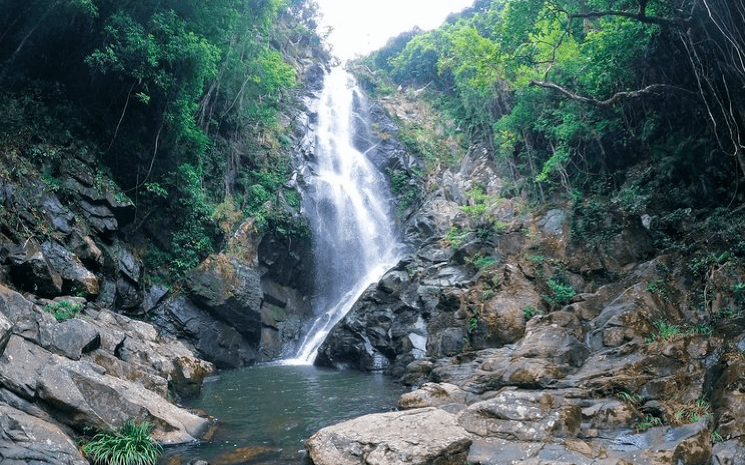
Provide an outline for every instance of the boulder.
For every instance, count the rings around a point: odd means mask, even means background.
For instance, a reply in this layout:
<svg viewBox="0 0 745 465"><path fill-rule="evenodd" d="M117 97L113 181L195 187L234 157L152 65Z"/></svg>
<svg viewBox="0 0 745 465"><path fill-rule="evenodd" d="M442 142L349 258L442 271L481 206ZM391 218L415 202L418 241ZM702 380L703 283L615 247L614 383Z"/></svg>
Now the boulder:
<svg viewBox="0 0 745 465"><path fill-rule="evenodd" d="M88 461L83 457L74 441L57 425L20 411L0 402L0 462L4 465L88 465Z"/></svg>
<svg viewBox="0 0 745 465"><path fill-rule="evenodd" d="M501 276L501 284L500 292L484 303L480 311L479 319L480 325L470 338L473 349L481 349L489 347L498 347L505 344L515 343L525 335L526 321L523 310L529 305L539 309L542 304L541 298L535 288L517 267L507 265Z"/></svg>
<svg viewBox="0 0 745 465"><path fill-rule="evenodd" d="M9 340L12 334L13 326L12 322L7 318L4 314L0 313L0 355L1 357Z"/></svg>
<svg viewBox="0 0 745 465"><path fill-rule="evenodd" d="M139 283L142 273L142 268L141 261L137 258L134 255L124 244L119 244L117 255L118 271L127 278L134 283Z"/></svg>
<svg viewBox="0 0 745 465"><path fill-rule="evenodd" d="M101 349L90 356L99 364L105 367L108 373L124 379L140 382L153 391L166 397L169 382L174 393L181 397L189 397L198 394L203 379L214 373L215 367L211 363L197 358L182 342L170 337L160 336L152 325L104 310L90 322L101 335Z"/></svg>
<svg viewBox="0 0 745 465"><path fill-rule="evenodd" d="M469 394L453 384L445 383L425 383L418 389L404 394L399 398L398 405L399 409L406 410L415 408L436 407L449 404L461 404L465 405Z"/></svg>
<svg viewBox="0 0 745 465"><path fill-rule="evenodd" d="M113 212L106 205L95 204L85 200L80 200L80 206L84 216L93 229L100 234L108 234L117 230L119 226L118 222Z"/></svg>
<svg viewBox="0 0 745 465"><path fill-rule="evenodd" d="M210 313L183 296L177 296L169 299L154 312L152 322L160 331L173 337L185 337L192 345L194 349L202 358L213 363L219 368L236 368L252 364L256 359L256 344L249 341L232 327L215 319Z"/></svg>
<svg viewBox="0 0 745 465"><path fill-rule="evenodd" d="M514 388L505 388L493 398L470 405L458 415L458 424L468 431L482 437L508 438L513 440L546 442L555 437L576 437L580 431L582 414L580 406L564 398L561 392L519 390Z"/></svg>
<svg viewBox="0 0 745 465"><path fill-rule="evenodd" d="M220 254L215 256L208 257L189 277L187 284L192 294L192 299L219 320L230 325L251 343L258 345L261 337L261 307L263 296L259 274L252 268L238 260L225 254Z"/></svg>
<svg viewBox="0 0 745 465"><path fill-rule="evenodd" d="M73 360L79 360L82 354L90 352L96 349L100 346L101 342L100 334L93 325L78 318L74 318L47 327L42 333L41 343L44 348L58 354Z"/></svg>
<svg viewBox="0 0 745 465"><path fill-rule="evenodd" d="M711 402L717 406L718 422L717 430L724 439L733 439L745 436L745 361L736 361L725 365L722 369L721 375L715 384L716 388Z"/></svg>
<svg viewBox="0 0 745 465"><path fill-rule="evenodd" d="M136 283L132 281L124 275L120 275L116 281L115 288L114 307L119 310L131 313L139 313L140 309L141 298L139 293L139 289Z"/></svg>
<svg viewBox="0 0 745 465"><path fill-rule="evenodd" d="M42 199L41 204L42 209L47 219L54 229L68 236L73 231L74 217L73 213L60 202L56 195L48 195Z"/></svg>
<svg viewBox="0 0 745 465"><path fill-rule="evenodd" d="M305 444L314 465L462 465L466 460L469 448L472 442L465 430L457 424L455 415L436 408L425 408L412 410L368 415L322 429L309 438Z"/></svg>
<svg viewBox="0 0 745 465"><path fill-rule="evenodd" d="M207 421L173 405L164 398L146 389L140 384L105 374L103 367L84 361L74 361L51 353L16 336L12 336L0 361L0 384L23 398L30 400L38 399L48 406L50 414L58 421L80 430L89 427L98 429L118 427L130 418L149 419L156 425L153 435L160 443L183 443L193 441L207 425Z"/></svg>
<svg viewBox="0 0 745 465"><path fill-rule="evenodd" d="M9 245L3 246L2 255L6 256L6 263L10 265L9 275L14 284L19 288L46 297L53 297L62 293L63 277L50 265L41 248L30 242L24 245Z"/></svg>
<svg viewBox="0 0 745 465"><path fill-rule="evenodd" d="M67 294L75 294L79 292L83 292L88 295L96 295L99 291L99 283L97 277L83 265L79 258L72 253L63 246L55 242L48 241L42 244L42 249L51 267L62 277L63 281L62 291Z"/></svg>

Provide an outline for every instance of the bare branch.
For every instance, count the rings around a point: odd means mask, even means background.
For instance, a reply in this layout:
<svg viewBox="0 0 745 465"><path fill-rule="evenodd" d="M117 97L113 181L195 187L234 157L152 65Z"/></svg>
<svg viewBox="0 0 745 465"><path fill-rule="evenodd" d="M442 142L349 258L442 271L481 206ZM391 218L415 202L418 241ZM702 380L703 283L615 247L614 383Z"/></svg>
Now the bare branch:
<svg viewBox="0 0 745 465"><path fill-rule="evenodd" d="M621 101L639 97L645 95L659 92L663 90L684 90L677 87L664 84L653 84L641 89L633 91L624 91L615 93L613 96L605 100L600 100L579 95L563 87L551 82L530 80L529 86L536 86L554 90L573 100L579 101L585 103L603 107L609 107Z"/></svg>
<svg viewBox="0 0 745 465"><path fill-rule="evenodd" d="M691 18L687 18L673 19L654 16L647 16L644 11L638 12L608 10L606 11L592 11L584 13L577 13L567 14L569 19L584 19L597 18L609 16L615 16L633 19L643 23L671 27L683 27Z"/></svg>

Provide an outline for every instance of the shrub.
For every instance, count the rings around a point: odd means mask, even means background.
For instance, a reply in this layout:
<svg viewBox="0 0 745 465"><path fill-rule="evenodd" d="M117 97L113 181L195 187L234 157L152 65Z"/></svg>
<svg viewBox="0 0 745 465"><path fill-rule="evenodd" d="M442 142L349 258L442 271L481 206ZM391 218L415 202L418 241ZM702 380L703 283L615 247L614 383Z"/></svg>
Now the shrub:
<svg viewBox="0 0 745 465"><path fill-rule="evenodd" d="M153 427L152 423L146 422L136 423L130 419L120 429L113 431L102 431L95 435L83 448L86 455L94 464L101 465L154 465L161 455L162 449L149 435Z"/></svg>
<svg viewBox="0 0 745 465"><path fill-rule="evenodd" d="M672 325L661 319L654 321L653 324L659 333L653 334L646 339L646 343L652 343L658 341L671 340L679 336L683 335L683 331L679 325Z"/></svg>
<svg viewBox="0 0 745 465"><path fill-rule="evenodd" d="M550 279L547 284L551 291L551 295L544 295L543 297L546 302L552 305L562 306L571 302L576 293L570 284L564 284L554 279Z"/></svg>
<svg viewBox="0 0 745 465"><path fill-rule="evenodd" d="M523 315L527 321L528 320L532 318L532 317L537 315L541 315L544 313L543 310L537 308L533 306L526 306L523 310Z"/></svg>
<svg viewBox="0 0 745 465"><path fill-rule="evenodd" d="M57 321L60 322L68 320L78 315L83 310L83 304L79 302L64 300L45 305L44 310L52 314Z"/></svg>

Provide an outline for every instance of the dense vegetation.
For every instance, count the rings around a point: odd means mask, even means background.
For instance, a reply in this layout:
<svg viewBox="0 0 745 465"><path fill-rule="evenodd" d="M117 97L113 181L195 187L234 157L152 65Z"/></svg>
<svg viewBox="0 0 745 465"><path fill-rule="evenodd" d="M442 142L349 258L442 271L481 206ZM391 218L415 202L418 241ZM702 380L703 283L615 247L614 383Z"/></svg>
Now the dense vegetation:
<svg viewBox="0 0 745 465"><path fill-rule="evenodd" d="M734 210L744 202L741 183L745 169L743 153L745 86L745 4L740 0L477 0L472 8L452 17L440 28L431 32L411 31L391 40L385 48L356 63L357 74L370 91L379 95L391 94L399 85L421 90L437 108L452 118L468 142L486 144L512 183L504 188L503 195L520 196L542 203L568 200L574 206L574 233L596 238L614 225L607 223L614 210L624 217L647 213L654 217L658 243L665 246L680 228L681 221L693 223L707 219L706 227L738 254L745 254L745 247ZM426 153L433 137L422 137L417 127L403 131L403 139Z"/></svg>
<svg viewBox="0 0 745 465"><path fill-rule="evenodd" d="M256 218L256 228L284 232L300 229L288 213L299 202L296 193L281 194L288 176L286 124L280 124L279 115L290 103L296 80L296 69L287 57L314 54L321 59L325 54L314 24L315 4L305 0L168 0L155 2L96 0L2 0L0 20L0 140L9 165L32 160L53 187L63 154L59 147L91 153L99 166L105 167L120 189L136 206L135 232L152 235L159 247L152 247L148 256L152 269L163 265L176 274L190 268L214 249L237 222L248 216ZM7 159L13 153L20 159Z"/></svg>

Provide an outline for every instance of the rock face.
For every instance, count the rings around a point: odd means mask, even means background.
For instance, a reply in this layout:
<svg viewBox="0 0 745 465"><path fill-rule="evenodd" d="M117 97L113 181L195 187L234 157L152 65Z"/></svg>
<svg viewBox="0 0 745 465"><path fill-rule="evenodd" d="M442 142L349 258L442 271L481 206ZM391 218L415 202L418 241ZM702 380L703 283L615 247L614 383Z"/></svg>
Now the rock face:
<svg viewBox="0 0 745 465"><path fill-rule="evenodd" d="M14 291L0 285L0 416L0 455L6 463L44 463L87 464L68 435L74 431L80 433L89 428L96 430L115 428L130 419L148 420L156 425L152 436L161 443L183 443L193 441L207 427L207 421L172 404L167 398L169 391L177 395L194 395L204 377L214 372L214 366L195 357L185 346L174 339L164 338L149 324L85 304L82 298L67 300L69 306L77 305L81 311L78 317L59 322L49 313ZM39 440L45 444L42 451Z"/></svg>
<svg viewBox="0 0 745 465"><path fill-rule="evenodd" d="M5 404L0 403L0 439L0 458L3 464L16 465L26 464L73 465L88 465L89 462L82 457L75 443L64 433L62 429L54 424L24 413ZM4 438L12 438L11 442Z"/></svg>
<svg viewBox="0 0 745 465"><path fill-rule="evenodd" d="M706 261L699 254L681 251L668 256L655 248L653 227L642 218L609 211L604 221L617 226L602 245L590 245L572 234L572 215L566 206L554 205L532 214L522 214L521 199L503 197L499 171L485 148L472 147L459 164L430 175L418 205L401 213L401 230L412 252L377 283L367 289L318 350L317 365L383 371L416 388L400 398L399 407L406 411L385 415L439 411L446 413L471 442L466 461L475 464L679 464L740 463L745 410L742 351L745 347L745 320L742 315L745 269L738 260ZM380 419L372 415L322 431L307 443L312 459L325 463L377 463L371 451L389 448L397 453L391 464L405 455L394 438L374 434L367 427ZM379 144L362 125L358 144ZM408 447L411 452L421 444L417 438ZM416 438L426 427L409 432ZM365 444L364 436L376 438ZM380 429L394 430L388 423Z"/></svg>
<svg viewBox="0 0 745 465"><path fill-rule="evenodd" d="M454 415L435 408L426 408L403 412L398 412L370 415L322 429L311 437L306 443L311 459L315 465L397 465L401 464L424 465L457 465L465 463L471 441L464 429L458 426Z"/></svg>

